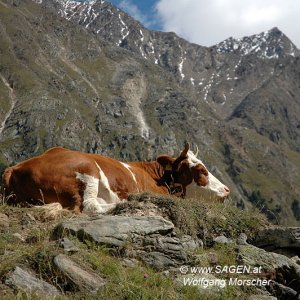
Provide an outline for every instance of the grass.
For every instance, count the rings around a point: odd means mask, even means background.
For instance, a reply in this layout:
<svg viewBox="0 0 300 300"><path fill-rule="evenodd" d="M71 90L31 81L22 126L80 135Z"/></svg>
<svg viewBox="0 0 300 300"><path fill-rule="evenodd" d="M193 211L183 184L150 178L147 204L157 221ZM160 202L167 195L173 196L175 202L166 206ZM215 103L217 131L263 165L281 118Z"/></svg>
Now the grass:
<svg viewBox="0 0 300 300"><path fill-rule="evenodd" d="M248 211L244 211L228 203L217 203L214 201L209 202L200 198L194 198L184 199L168 196L154 195L147 193L141 193L143 194L131 195L128 202L124 202L117 207L115 213L130 211L136 211L148 203L152 203L159 207L162 216L171 220L176 227L178 234L182 235L186 234L203 239L203 243L211 243L213 236L224 235L229 238L234 238L238 237L240 233L245 233L250 238L254 237L259 230L264 227L269 226L269 224L265 217L259 210L254 208Z"/></svg>

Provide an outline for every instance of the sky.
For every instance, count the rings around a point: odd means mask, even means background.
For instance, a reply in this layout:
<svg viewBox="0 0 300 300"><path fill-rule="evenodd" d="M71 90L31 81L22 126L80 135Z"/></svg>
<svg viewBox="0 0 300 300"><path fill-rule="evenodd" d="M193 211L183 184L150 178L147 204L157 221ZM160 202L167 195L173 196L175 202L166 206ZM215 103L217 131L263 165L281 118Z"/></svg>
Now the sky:
<svg viewBox="0 0 300 300"><path fill-rule="evenodd" d="M230 37L239 38L266 31L274 27L278 27L283 33L287 35L298 48L300 48L300 0L111 0L107 0L120 8L139 21L147 28L155 30L168 31L172 31L189 41L205 46L212 46Z"/></svg>

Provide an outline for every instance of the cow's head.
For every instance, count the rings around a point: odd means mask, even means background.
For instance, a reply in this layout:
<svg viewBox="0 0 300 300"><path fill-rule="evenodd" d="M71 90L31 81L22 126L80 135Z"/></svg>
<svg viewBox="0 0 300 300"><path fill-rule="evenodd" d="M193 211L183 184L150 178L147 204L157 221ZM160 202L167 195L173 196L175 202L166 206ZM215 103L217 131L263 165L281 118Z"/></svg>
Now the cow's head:
<svg viewBox="0 0 300 300"><path fill-rule="evenodd" d="M230 191L228 187L222 183L208 171L206 167L201 160L197 158L198 152L195 154L189 149L189 145L187 144L184 149L181 153L179 157L175 158L167 155L162 155L157 158L158 163L163 166L165 172L169 172L176 183L180 183L183 187L184 193L185 195L189 196L190 190L194 188L195 185L201 188L201 191L204 193L209 194L218 198L224 198L228 196Z"/></svg>

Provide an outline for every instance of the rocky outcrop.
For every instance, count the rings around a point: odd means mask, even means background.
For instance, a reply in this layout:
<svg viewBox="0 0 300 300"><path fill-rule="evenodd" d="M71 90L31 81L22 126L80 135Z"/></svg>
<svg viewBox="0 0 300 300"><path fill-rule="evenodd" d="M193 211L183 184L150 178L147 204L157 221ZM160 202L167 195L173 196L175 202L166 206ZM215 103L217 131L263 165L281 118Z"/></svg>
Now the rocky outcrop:
<svg viewBox="0 0 300 300"><path fill-rule="evenodd" d="M55 236L59 238L65 235L70 234L74 235L84 242L87 239L94 243L104 245L109 248L115 253L119 253L128 260L137 259L150 266L158 270L165 271L184 265L186 269L199 264L209 264L213 266L219 264L218 256L212 252L200 255L190 255L193 251L202 247L202 241L194 239L190 236L177 237L174 231L175 227L171 222L156 216L107 216L97 217L85 217L66 221L58 225L55 231ZM245 234L241 234L236 240L229 239L224 236L216 236L213 240L215 244L220 245L225 244L237 249L237 265L255 268L259 270L255 275L262 280L268 280L267 290L280 299L288 299L284 297L296 296L300 292L298 284L300 280L300 267L295 260L289 258L283 255L263 250L247 243L247 238ZM226 286L226 281L217 277L210 273L204 272L201 276L178 274L177 280L180 285L189 282L214 282L218 284L212 284L206 289L201 283L198 287L209 297L215 295L221 295L223 288L219 286L219 282ZM157 207L155 211L160 211Z"/></svg>
<svg viewBox="0 0 300 300"><path fill-rule="evenodd" d="M265 229L260 231L255 238L252 243L258 247L263 248L270 251L283 251L290 252L291 256L294 252L294 255L300 255L300 227L275 227L273 228Z"/></svg>
<svg viewBox="0 0 300 300"><path fill-rule="evenodd" d="M172 267L178 266L189 261L188 252L195 249L201 244L197 241L186 235L180 238L175 237L174 225L169 221L157 216L110 216L91 217L86 217L69 220L58 225L55 230L54 236L59 238L69 233L83 240L90 240L97 244L104 245L109 248L132 258L139 258L147 264L161 270Z"/></svg>
<svg viewBox="0 0 300 300"><path fill-rule="evenodd" d="M229 292L237 295L250 296L254 299L271 299L275 296L279 300L295 299L299 296L300 266L300 257L290 258L284 255L264 250L250 244L253 238L262 227L270 226L261 215L259 219L256 213L244 212L229 205L213 205L202 202L198 199L188 200L144 193L130 196L130 201L119 204L115 210L106 215L80 216L61 215L59 219L43 218L44 214L40 209L28 209L5 206L1 210L8 225L5 232L0 230L0 268L1 284L0 297L18 292L25 296L34 295L42 299L49 297L61 299L72 296L109 298L116 288L119 299L129 289L130 296L137 298L141 288L156 285L167 295L170 287L175 296L190 295L191 291L195 297L210 299L226 297Z"/></svg>
<svg viewBox="0 0 300 300"><path fill-rule="evenodd" d="M52 298L61 294L58 289L46 282L37 278L37 275L31 273L27 271L22 268L17 266L15 269L8 277L5 281L6 284L13 287L14 288L18 289L23 290L30 293L35 293L46 298L49 298L54 299Z"/></svg>
<svg viewBox="0 0 300 300"><path fill-rule="evenodd" d="M269 291L280 299L288 299L291 295L297 299L300 292L299 284L300 280L300 265L293 260L283 255L271 252L269 252L251 245L247 245L245 246L239 246L238 251L238 257L239 263L245 265L256 266L260 266L261 270L259 276L271 280L269 285L266 286Z"/></svg>
<svg viewBox="0 0 300 300"><path fill-rule="evenodd" d="M174 227L172 223L159 217L135 217L113 216L101 216L97 217L91 217L72 219L58 225L56 231L59 236L62 233L69 232L83 239L91 239L97 243L114 247L115 246L123 247L126 243L131 241L135 238L158 233L162 234L171 232Z"/></svg>

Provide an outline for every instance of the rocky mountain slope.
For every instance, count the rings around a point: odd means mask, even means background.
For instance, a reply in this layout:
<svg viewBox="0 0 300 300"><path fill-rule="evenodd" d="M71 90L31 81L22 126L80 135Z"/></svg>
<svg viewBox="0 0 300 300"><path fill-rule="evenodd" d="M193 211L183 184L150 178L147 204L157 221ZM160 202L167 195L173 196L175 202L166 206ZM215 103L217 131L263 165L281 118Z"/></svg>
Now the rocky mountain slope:
<svg viewBox="0 0 300 300"><path fill-rule="evenodd" d="M199 147L201 157L211 171L231 188L233 201L248 207L248 200L265 212L275 221L292 223L299 219L300 211L300 145L299 136L300 126L299 51L279 29L275 28L263 33L237 40L231 38L211 48L191 44L172 33L152 32L126 14L105 1L92 1L88 2L56 0L48 1L15 1L1 0L0 8L0 161L5 165L33 156L52 146L59 145L79 150L100 153L125 160L154 159L160 153L177 154L186 139Z"/></svg>
<svg viewBox="0 0 300 300"><path fill-rule="evenodd" d="M241 118L239 111L246 111L251 117L246 127L254 128L261 134L265 135L277 143L287 143L293 149L299 152L299 100L299 60L300 52L292 42L277 28L248 37L237 39L230 38L210 48L192 44L171 33L149 31L131 17L104 1L79 2L58 0L58 11L62 16L83 26L102 38L111 42L117 46L124 48L138 54L145 59L164 68L172 74L185 88L193 90L199 100L204 100L215 110L222 119L230 119ZM279 109L284 112L257 108L262 104L254 104L255 112L247 110L246 103L254 103L249 97L257 90L268 95L267 101L277 102L284 101ZM255 120L256 112L261 112L258 118L265 119L266 114L280 115L274 118L274 124L261 124L260 120ZM292 110L285 126L281 126L285 110ZM272 99L272 94L277 95L277 99ZM279 84L288 82L289 86ZM287 97L281 93L288 93ZM256 99L262 97L254 95ZM271 127L272 131L264 127Z"/></svg>
<svg viewBox="0 0 300 300"><path fill-rule="evenodd" d="M300 261L298 256L300 247L298 236L300 232L299 227L274 227L267 222L264 216L254 209L246 212L230 205L206 203L197 198L188 202L184 199L158 196L153 194L144 193L131 196L128 202L119 204L110 214L98 216L81 215L74 218L69 211L57 211L55 207L20 208L8 206L0 196L0 298L8 300L17 298L44 299L187 299L215 299L230 300L236 298L245 300L264 299L275 300L299 299Z"/></svg>

